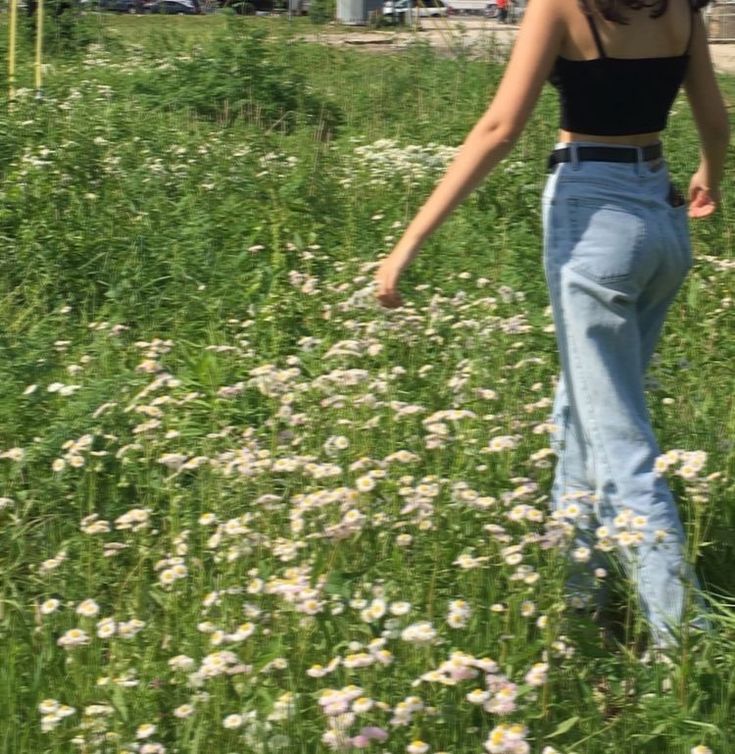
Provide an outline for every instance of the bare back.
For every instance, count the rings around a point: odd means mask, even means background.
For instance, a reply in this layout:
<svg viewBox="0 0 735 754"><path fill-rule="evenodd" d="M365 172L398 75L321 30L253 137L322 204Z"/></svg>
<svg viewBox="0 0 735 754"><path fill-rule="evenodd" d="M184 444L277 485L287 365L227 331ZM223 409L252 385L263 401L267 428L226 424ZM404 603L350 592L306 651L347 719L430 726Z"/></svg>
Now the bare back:
<svg viewBox="0 0 735 754"><path fill-rule="evenodd" d="M586 0L606 56L610 58L634 59L678 57L688 50L693 29L694 17L688 0L670 0L665 13L657 18L651 18L651 8L642 8L637 10L623 9L628 21L625 25L606 20L597 10L592 0ZM560 46L560 55L570 60L591 60L600 57L592 28L580 5L578 0L559 0L565 25L565 31ZM622 137L593 135L562 130L559 136L561 141L583 140L588 141L645 145L658 140L660 132L651 132Z"/></svg>
<svg viewBox="0 0 735 754"><path fill-rule="evenodd" d="M683 54L687 48L691 33L692 11L688 0L669 0L667 11L660 18L650 18L650 8L635 10L624 9L628 24L624 25L606 20L596 11L593 0L587 0L606 53L609 57L638 59L643 58L677 56ZM564 6L563 10L566 23L566 34L561 45L561 56L574 60L594 59L599 56L589 24L577 0L559 0Z"/></svg>

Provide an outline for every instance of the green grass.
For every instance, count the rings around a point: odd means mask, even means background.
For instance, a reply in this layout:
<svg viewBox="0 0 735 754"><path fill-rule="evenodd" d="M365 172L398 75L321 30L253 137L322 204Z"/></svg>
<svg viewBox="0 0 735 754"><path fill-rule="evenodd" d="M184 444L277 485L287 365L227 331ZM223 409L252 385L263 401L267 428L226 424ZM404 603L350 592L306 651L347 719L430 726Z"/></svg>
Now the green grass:
<svg viewBox="0 0 735 754"><path fill-rule="evenodd" d="M730 751L734 730L735 576L733 321L733 188L729 180L719 215L692 227L697 262L672 311L653 370L649 401L662 448L707 451L707 467L693 482L672 475L698 569L711 594L722 595L713 638L687 638L673 670L673 690L663 693L664 671L636 661L645 633L623 578L616 586L617 646L604 645L589 621L569 618L561 598L565 555L536 541L545 532L550 472L545 428L557 365L540 260L539 196L557 117L555 95L547 90L513 154L429 241L405 279L406 311L379 311L367 289L374 266L427 195L447 159L489 102L501 74L489 48L482 59L442 59L420 42L400 54L374 55L284 40L286 19L98 18L100 48L52 58L42 102L25 93L0 118L0 235L4 249L0 278L0 529L0 750L8 753L157 751L317 753L329 724L318 701L324 689L357 685L375 704L349 727L383 726L390 736L367 751L399 753L417 739L452 754L479 753L494 726L508 721L526 724L532 753L685 754L701 742L720 754ZM455 652L496 660L503 681L517 683L516 709L503 716L465 700L485 674L450 685L420 678ZM691 120L683 99L676 107L665 144L676 182L685 186L698 158ZM400 638L404 627L430 620L437 637L427 644ZM362 610L378 599L412 605L405 614L368 616ZM472 608L464 626L453 628L446 621L449 602L462 599ZM223 649L234 653L232 674L220 673L205 658ZM423 701L404 726L390 723L409 695ZM76 627L88 633L89 643L65 650L57 641ZM548 663L546 683L534 687L523 680L532 664ZM521 579L507 547L520 544L531 578ZM63 719L50 701L45 733L39 705L48 698L74 709ZM507 451L485 452L496 435L514 438ZM25 49L18 86L31 86ZM306 671L340 658L324 678ZM234 713L245 717L238 729L222 725ZM479 559L471 569L456 563L463 554ZM59 599L56 611L40 610L49 599Z"/></svg>
<svg viewBox="0 0 735 754"><path fill-rule="evenodd" d="M181 43L188 44L206 41L226 26L230 14L224 13L209 14L202 16L170 16L99 13L86 14L101 36L109 35L127 42L155 46L161 35L174 34ZM290 19L285 15L266 18L253 16L240 18L241 23L253 29L266 27L269 33L276 38L293 35L327 35L345 32L345 27L330 24L324 25L316 25L307 17L294 17Z"/></svg>

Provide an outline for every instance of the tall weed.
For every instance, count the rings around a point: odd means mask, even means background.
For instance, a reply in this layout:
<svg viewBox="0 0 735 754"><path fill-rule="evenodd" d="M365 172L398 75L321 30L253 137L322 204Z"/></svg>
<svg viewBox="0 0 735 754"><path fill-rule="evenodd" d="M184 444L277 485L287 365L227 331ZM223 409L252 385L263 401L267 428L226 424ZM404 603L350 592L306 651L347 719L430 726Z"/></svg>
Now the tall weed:
<svg viewBox="0 0 735 754"><path fill-rule="evenodd" d="M188 55L176 55L165 68L138 77L133 88L134 93L146 107L153 109L182 109L221 123L230 123L239 118L268 130L292 131L298 124L319 125L332 135L342 119L340 111L333 103L316 93L301 72L290 67L284 61L283 51L267 41L267 30L252 27L248 22L232 16L225 27L219 31L206 49L196 48Z"/></svg>

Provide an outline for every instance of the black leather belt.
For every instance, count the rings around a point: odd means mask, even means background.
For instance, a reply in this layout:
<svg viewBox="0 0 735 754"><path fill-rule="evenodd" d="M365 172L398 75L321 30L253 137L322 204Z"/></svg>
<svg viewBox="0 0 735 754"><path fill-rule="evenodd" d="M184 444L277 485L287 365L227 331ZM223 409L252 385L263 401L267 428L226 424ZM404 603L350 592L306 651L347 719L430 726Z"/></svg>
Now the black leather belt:
<svg viewBox="0 0 735 754"><path fill-rule="evenodd" d="M574 161L573 152L576 151L578 161L596 161L626 163L646 162L660 158L663 153L661 144L657 143L640 148L628 147L590 146L566 147L554 150L548 158L548 169L552 170L556 164Z"/></svg>

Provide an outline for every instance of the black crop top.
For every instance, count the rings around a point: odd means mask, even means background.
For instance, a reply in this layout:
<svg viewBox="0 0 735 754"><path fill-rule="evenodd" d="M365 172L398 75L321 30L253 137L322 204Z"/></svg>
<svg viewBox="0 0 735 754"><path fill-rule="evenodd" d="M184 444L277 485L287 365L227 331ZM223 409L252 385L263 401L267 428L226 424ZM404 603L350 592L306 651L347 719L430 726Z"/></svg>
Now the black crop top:
<svg viewBox="0 0 735 754"><path fill-rule="evenodd" d="M625 135L662 131L666 125L670 108L684 79L689 58L690 36L685 53L677 56L633 59L608 57L605 53L597 28L591 15L586 13L600 57L592 60L572 60L558 56L549 80L560 92L560 128L571 132L594 135Z"/></svg>

